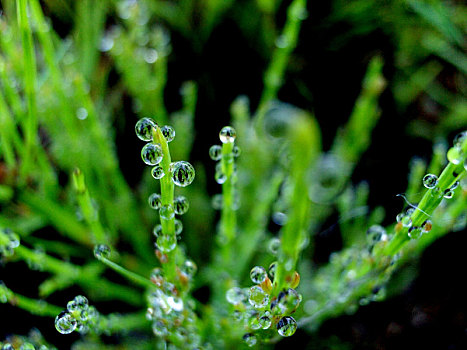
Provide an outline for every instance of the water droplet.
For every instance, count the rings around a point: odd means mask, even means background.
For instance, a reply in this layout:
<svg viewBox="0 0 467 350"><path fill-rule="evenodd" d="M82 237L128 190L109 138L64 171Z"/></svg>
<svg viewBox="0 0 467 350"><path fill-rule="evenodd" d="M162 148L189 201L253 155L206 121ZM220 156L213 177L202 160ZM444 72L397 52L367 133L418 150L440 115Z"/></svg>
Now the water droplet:
<svg viewBox="0 0 467 350"><path fill-rule="evenodd" d="M169 307L173 310L177 312L179 312L183 311L184 307L184 305L183 300L179 297L169 296L167 299L167 303Z"/></svg>
<svg viewBox="0 0 467 350"><path fill-rule="evenodd" d="M281 314L289 314L295 311L298 307L302 299L302 296L295 290L291 288L290 288L280 293L279 294L277 300L277 305L276 305L281 312Z"/></svg>
<svg viewBox="0 0 467 350"><path fill-rule="evenodd" d="M163 135L167 142L172 142L175 137L176 134L174 128L168 125L164 125L166 126L161 127L161 131Z"/></svg>
<svg viewBox="0 0 467 350"><path fill-rule="evenodd" d="M451 199L454 195L454 191L453 191L450 189L446 189L443 194L443 197L447 199Z"/></svg>
<svg viewBox="0 0 467 350"><path fill-rule="evenodd" d="M272 219L274 223L280 226L282 226L286 224L288 217L286 213L277 211L279 212L274 212L272 215Z"/></svg>
<svg viewBox="0 0 467 350"><path fill-rule="evenodd" d="M269 302L269 296L261 287L257 286L254 286L249 289L249 302L253 307L258 308L264 308Z"/></svg>
<svg viewBox="0 0 467 350"><path fill-rule="evenodd" d="M403 215L405 216L401 219L400 223L401 222L404 227L411 227L412 225L412 220L410 216L408 215Z"/></svg>
<svg viewBox="0 0 467 350"><path fill-rule="evenodd" d="M159 237L162 233L162 226L160 224L156 224L158 225L155 225L153 229L153 233L155 237Z"/></svg>
<svg viewBox="0 0 467 350"><path fill-rule="evenodd" d="M15 350L13 346L12 345L7 343L8 344L4 344L2 348L2 350Z"/></svg>
<svg viewBox="0 0 467 350"><path fill-rule="evenodd" d="M85 107L81 107L77 109L76 114L76 115L79 120L85 120L88 116L88 112Z"/></svg>
<svg viewBox="0 0 467 350"><path fill-rule="evenodd" d="M106 52L111 50L114 45L114 40L112 36L110 35L106 35L102 37L102 38L99 45L99 50L103 52Z"/></svg>
<svg viewBox="0 0 467 350"><path fill-rule="evenodd" d="M159 212L161 219L167 220L171 220L175 215L172 205L162 205L159 211Z"/></svg>
<svg viewBox="0 0 467 350"><path fill-rule="evenodd" d="M157 267L158 268L155 268L151 271L150 278L151 281L158 286L162 286L163 280L164 280L163 276L163 272L162 269Z"/></svg>
<svg viewBox="0 0 467 350"><path fill-rule="evenodd" d="M220 141L223 143L232 143L234 142L236 137L236 133L235 129L229 126L227 126L222 128L219 134Z"/></svg>
<svg viewBox="0 0 467 350"><path fill-rule="evenodd" d="M100 258L108 258L110 255L111 251L109 246L104 244L99 244L94 247L94 256L99 259Z"/></svg>
<svg viewBox="0 0 467 350"><path fill-rule="evenodd" d="M449 149L447 153L447 157L448 161L455 165L461 164L460 163L462 159L462 151L460 147L454 146Z"/></svg>
<svg viewBox="0 0 467 350"><path fill-rule="evenodd" d="M274 280L274 276L277 264L277 262L272 262L274 263L271 263L268 269L268 273L271 280L272 281Z"/></svg>
<svg viewBox="0 0 467 350"><path fill-rule="evenodd" d="M136 123L135 128L136 135L143 141L152 141L152 128L156 128L157 126L156 122L153 120L149 118L142 118Z"/></svg>
<svg viewBox="0 0 467 350"><path fill-rule="evenodd" d="M158 336L159 337L164 337L168 335L169 334L169 330L166 325L162 320L158 320L154 322L153 321L152 328L154 335Z"/></svg>
<svg viewBox="0 0 467 350"><path fill-rule="evenodd" d="M195 177L195 170L191 164L185 161L180 161L172 164L171 165L172 179L175 185L182 187L186 187L192 183Z"/></svg>
<svg viewBox="0 0 467 350"><path fill-rule="evenodd" d="M462 146L462 145L467 138L467 131L462 131L464 132L461 132L454 137L453 144L459 148L463 147Z"/></svg>
<svg viewBox="0 0 467 350"><path fill-rule="evenodd" d="M162 204L160 195L156 193L154 193L150 195L148 199L149 206L154 209L158 210L160 209Z"/></svg>
<svg viewBox="0 0 467 350"><path fill-rule="evenodd" d="M195 274L197 270L197 267L195 263L191 260L186 260L182 266L181 265L181 269L182 273L183 273L190 278L192 278Z"/></svg>
<svg viewBox="0 0 467 350"><path fill-rule="evenodd" d="M459 181L455 181L449 188L450 190L454 190L458 187L460 183Z"/></svg>
<svg viewBox="0 0 467 350"><path fill-rule="evenodd" d="M238 287L234 287L227 290L226 295L226 299L230 304L234 304L235 305L243 302L246 298L244 291L240 288Z"/></svg>
<svg viewBox="0 0 467 350"><path fill-rule="evenodd" d="M219 184L223 184L227 180L227 176L222 170L222 164L220 163L219 162L216 166L215 177L215 181Z"/></svg>
<svg viewBox="0 0 467 350"><path fill-rule="evenodd" d="M257 339L255 335L251 333L248 333L244 335L242 339L246 344L247 346L252 347L256 345L257 341Z"/></svg>
<svg viewBox="0 0 467 350"><path fill-rule="evenodd" d="M241 149L237 146L234 146L233 149L233 156L237 158L238 157L239 157L241 153Z"/></svg>
<svg viewBox="0 0 467 350"><path fill-rule="evenodd" d="M260 266L256 266L252 268L250 272L250 277L254 284L260 284L262 283L266 280L267 276L266 270L262 267Z"/></svg>
<svg viewBox="0 0 467 350"><path fill-rule="evenodd" d="M382 241L386 241L388 238L386 231L382 226L378 225L372 225L367 231L367 241L370 246L371 246L378 242Z"/></svg>
<svg viewBox="0 0 467 350"><path fill-rule="evenodd" d="M212 207L216 210L222 210L223 206L223 198L222 194L217 194L212 197Z"/></svg>
<svg viewBox="0 0 467 350"><path fill-rule="evenodd" d="M282 318L281 318L277 324L277 328L278 332L281 336L287 337L292 336L295 332L297 328L297 324L294 318L290 316L286 316Z"/></svg>
<svg viewBox="0 0 467 350"><path fill-rule="evenodd" d="M214 145L210 147L209 151L209 155L213 161L219 161L222 157L222 147L218 145Z"/></svg>
<svg viewBox="0 0 467 350"><path fill-rule="evenodd" d="M143 56L145 61L150 64L154 63L157 61L158 57L159 56L157 51L154 49L146 49Z"/></svg>
<svg viewBox="0 0 467 350"><path fill-rule="evenodd" d="M62 334L68 334L72 332L76 329L77 325L77 321L71 314L66 311L63 311L56 317L55 322L55 326L58 332Z"/></svg>
<svg viewBox="0 0 467 350"><path fill-rule="evenodd" d="M175 229L175 233L176 235L180 235L183 230L183 225L181 221L177 219L175 219L174 222Z"/></svg>
<svg viewBox="0 0 467 350"><path fill-rule="evenodd" d="M423 180L423 184L426 188L431 189L435 188L437 186L438 182L438 178L436 175L432 174L428 174L424 176Z"/></svg>
<svg viewBox="0 0 467 350"><path fill-rule="evenodd" d="M174 208L175 214L179 215L183 215L184 214L188 211L189 207L189 203L185 196L176 196L174 200Z"/></svg>
<svg viewBox="0 0 467 350"><path fill-rule="evenodd" d="M72 313L76 311L83 311L88 309L88 300L85 296L77 295L72 301L68 302L67 307L68 312Z"/></svg>
<svg viewBox="0 0 467 350"><path fill-rule="evenodd" d="M157 144L148 143L142 148L141 155L142 159L146 165L155 165L159 164L162 160L163 156L163 152L161 146Z"/></svg>
<svg viewBox="0 0 467 350"><path fill-rule="evenodd" d="M423 233L421 228L420 227L412 226L408 231L408 236L412 239L418 239L422 234Z"/></svg>
<svg viewBox="0 0 467 350"><path fill-rule="evenodd" d="M272 322L272 319L271 314L269 311L265 311L259 318L259 322L262 329L267 329L271 326Z"/></svg>
<svg viewBox="0 0 467 350"><path fill-rule="evenodd" d="M164 177L165 173L162 167L158 165L154 167L153 167L151 171L151 173L152 177L158 180Z"/></svg>
<svg viewBox="0 0 467 350"><path fill-rule="evenodd" d="M173 235L161 235L157 237L157 248L164 253L171 252L174 248L175 250L177 240L175 236Z"/></svg>
<svg viewBox="0 0 467 350"><path fill-rule="evenodd" d="M432 227L432 221L430 220L425 220L422 225L421 227L423 232L423 233L427 233L431 231Z"/></svg>
<svg viewBox="0 0 467 350"><path fill-rule="evenodd" d="M405 216L405 215L404 213L400 213L396 216L396 220L398 223L402 221L402 220Z"/></svg>
<svg viewBox="0 0 467 350"><path fill-rule="evenodd" d="M276 255L278 254L281 244L280 239L278 238L273 238L269 241L268 248L271 254Z"/></svg>
<svg viewBox="0 0 467 350"><path fill-rule="evenodd" d="M287 48L290 44L290 40L285 35L281 35L279 36L278 36L275 42L275 45L279 48Z"/></svg>

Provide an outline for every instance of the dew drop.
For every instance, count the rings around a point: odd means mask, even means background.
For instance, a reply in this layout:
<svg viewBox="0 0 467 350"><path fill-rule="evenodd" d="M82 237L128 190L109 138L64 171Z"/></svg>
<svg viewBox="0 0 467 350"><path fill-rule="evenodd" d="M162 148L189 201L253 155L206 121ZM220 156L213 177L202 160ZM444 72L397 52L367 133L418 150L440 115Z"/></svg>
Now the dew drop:
<svg viewBox="0 0 467 350"><path fill-rule="evenodd" d="M163 135L167 142L170 142L174 140L176 134L174 129L170 126L166 125L160 128Z"/></svg>
<svg viewBox="0 0 467 350"><path fill-rule="evenodd" d="M252 268L250 272L250 277L254 284L260 284L262 283L266 280L267 276L267 272L266 271L263 267L259 266L256 266Z"/></svg>
<svg viewBox="0 0 467 350"><path fill-rule="evenodd" d="M161 207L162 202L161 201L161 197L159 194L155 193L154 193L150 195L148 199L149 206L153 209L159 210Z"/></svg>
<svg viewBox="0 0 467 350"><path fill-rule="evenodd" d="M56 317L55 322L55 326L58 332L62 334L68 334L72 332L76 329L77 325L77 321L71 314L66 311L63 311Z"/></svg>
<svg viewBox="0 0 467 350"><path fill-rule="evenodd" d="M171 164L172 179L175 185L182 187L186 187L192 183L195 177L195 170L191 164L185 161L180 161Z"/></svg>
<svg viewBox="0 0 467 350"><path fill-rule="evenodd" d="M76 117L80 120L85 120L88 116L88 112L85 107L81 107L77 109L76 113Z"/></svg>
<svg viewBox="0 0 467 350"><path fill-rule="evenodd" d="M423 184L426 188L431 189L435 188L437 186L438 182L438 178L436 175L432 174L428 174L424 176L423 180Z"/></svg>
<svg viewBox="0 0 467 350"><path fill-rule="evenodd" d="M454 146L449 149L447 153L447 157L448 161L455 165L461 164L460 163L462 159L462 151L460 147Z"/></svg>
<svg viewBox="0 0 467 350"><path fill-rule="evenodd" d="M184 307L184 305L183 300L179 297L169 296L167 299L167 303L169 307L173 310L177 312L179 312L183 311Z"/></svg>
<svg viewBox="0 0 467 350"><path fill-rule="evenodd" d="M249 302L253 307L258 308L264 308L269 302L269 296L261 287L257 286L254 286L249 289Z"/></svg>
<svg viewBox="0 0 467 350"><path fill-rule="evenodd" d="M241 150L238 146L234 146L233 149L233 156L237 158L238 157L241 155Z"/></svg>
<svg viewBox="0 0 467 350"><path fill-rule="evenodd" d="M152 177L158 180L164 177L165 173L162 167L158 165L154 167L153 167L151 171L151 173Z"/></svg>
<svg viewBox="0 0 467 350"><path fill-rule="evenodd" d="M153 120L149 118L143 118L139 120L138 121L135 126L135 130L137 137L143 141L151 141L152 139L152 128L156 128L157 126L156 122Z"/></svg>
<svg viewBox="0 0 467 350"><path fill-rule="evenodd" d="M295 332L297 328L297 324L294 318L290 316L286 316L282 318L281 318L277 324L277 328L278 332L281 336L286 337L292 336Z"/></svg>
<svg viewBox="0 0 467 350"><path fill-rule="evenodd" d="M72 313L76 311L83 311L88 309L88 300L85 296L77 295L72 301L68 302L67 307L68 312Z"/></svg>
<svg viewBox="0 0 467 350"><path fill-rule="evenodd" d="M179 215L183 215L184 214L188 211L189 207L189 203L185 196L176 196L174 200L174 208L175 214Z"/></svg>
<svg viewBox="0 0 467 350"><path fill-rule="evenodd" d="M450 189L446 189L443 194L443 197L447 199L449 199L453 198L454 194L454 191Z"/></svg>
<svg viewBox="0 0 467 350"><path fill-rule="evenodd" d="M160 209L159 208L159 212L161 219L167 220L171 220L175 215L172 205L162 205Z"/></svg>
<svg viewBox="0 0 467 350"><path fill-rule="evenodd" d="M160 287L162 284L164 280L163 276L163 272L161 268L154 268L151 272L150 276L150 280L155 284Z"/></svg>
<svg viewBox="0 0 467 350"><path fill-rule="evenodd" d="M220 141L223 143L232 143L234 142L236 137L236 133L235 129L229 126L226 126L222 128L219 134Z"/></svg>
<svg viewBox="0 0 467 350"><path fill-rule="evenodd" d="M212 207L216 210L221 210L223 207L223 198L222 194L217 194L212 197Z"/></svg>
<svg viewBox="0 0 467 350"><path fill-rule="evenodd" d="M281 312L281 314L289 314L293 312L297 309L299 305L302 300L302 296L294 289L290 288L280 293L279 294L277 300L277 306Z"/></svg>
<svg viewBox="0 0 467 350"><path fill-rule="evenodd" d="M215 176L215 181L219 184L223 184L227 180L227 176L222 170L222 164L220 163L218 163L216 167Z"/></svg>
<svg viewBox="0 0 467 350"><path fill-rule="evenodd" d="M181 221L177 219L175 219L174 222L175 229L175 233L176 235L180 235L183 230L183 225Z"/></svg>
<svg viewBox="0 0 467 350"><path fill-rule="evenodd" d="M181 268L182 273L183 273L190 278L192 278L196 273L197 269L197 265L191 260L186 260L183 264Z"/></svg>
<svg viewBox="0 0 467 350"><path fill-rule="evenodd" d="M94 256L99 259L100 258L108 258L110 255L111 251L109 246L104 244L99 244L94 247Z"/></svg>
<svg viewBox="0 0 467 350"><path fill-rule="evenodd" d="M272 322L272 319L271 314L269 311L265 311L259 318L259 322L262 329L267 329L271 326Z"/></svg>
<svg viewBox="0 0 467 350"><path fill-rule="evenodd" d="M237 287L234 287L227 290L226 295L226 299L230 304L234 304L235 305L243 302L246 298L245 299L245 294L241 288Z"/></svg>
<svg viewBox="0 0 467 350"><path fill-rule="evenodd" d="M209 151L209 155L211 159L215 161L219 161L222 157L222 147L218 145L214 145L210 147Z"/></svg>
<svg viewBox="0 0 467 350"><path fill-rule="evenodd" d="M150 64L154 63L157 61L158 57L158 52L154 49L146 49L143 56L145 61Z"/></svg>
<svg viewBox="0 0 467 350"><path fill-rule="evenodd" d="M386 231L382 226L378 225L372 225L367 231L367 243L371 245L373 245L378 242L382 241L386 241L388 238Z"/></svg>
<svg viewBox="0 0 467 350"><path fill-rule="evenodd" d="M403 215L405 216L401 219L400 223L401 222L404 227L411 227L412 225L412 220L410 216L408 215Z"/></svg>
<svg viewBox="0 0 467 350"><path fill-rule="evenodd" d="M432 227L432 222L431 220L428 220L424 221L421 227L423 232L423 233L427 233L431 231Z"/></svg>
<svg viewBox="0 0 467 350"><path fill-rule="evenodd" d="M460 183L459 181L455 181L449 188L450 190L454 190L458 187Z"/></svg>
<svg viewBox="0 0 467 350"><path fill-rule="evenodd" d="M158 224L154 226L153 230L153 234L155 237L159 237L162 233L162 226L159 224Z"/></svg>
<svg viewBox="0 0 467 350"><path fill-rule="evenodd" d="M157 237L157 246L162 253L167 253L175 249L177 240L175 236L173 235L161 235Z"/></svg>
<svg viewBox="0 0 467 350"><path fill-rule="evenodd" d="M268 246L269 252L274 255L277 255L279 251L281 244L280 239L278 238L273 238L269 241Z"/></svg>
<svg viewBox="0 0 467 350"><path fill-rule="evenodd" d="M247 346L252 347L256 345L257 341L257 339L255 335L251 333L246 333L242 338L244 342L245 342Z"/></svg>
<svg viewBox="0 0 467 350"><path fill-rule="evenodd" d="M142 159L146 165L155 165L159 164L162 160L163 156L163 152L161 146L157 144L148 143L142 148L141 155Z"/></svg>
<svg viewBox="0 0 467 350"><path fill-rule="evenodd" d="M462 131L464 132L461 132L454 137L453 144L459 148L461 148L463 143L467 138L467 131Z"/></svg>
<svg viewBox="0 0 467 350"><path fill-rule="evenodd" d="M271 280L272 282L274 279L275 272L276 270L277 262L272 262L274 263L271 263L268 269L268 273Z"/></svg>
<svg viewBox="0 0 467 350"><path fill-rule="evenodd" d="M412 226L408 231L408 236L412 239L418 239L422 234L423 233L421 228L420 227Z"/></svg>

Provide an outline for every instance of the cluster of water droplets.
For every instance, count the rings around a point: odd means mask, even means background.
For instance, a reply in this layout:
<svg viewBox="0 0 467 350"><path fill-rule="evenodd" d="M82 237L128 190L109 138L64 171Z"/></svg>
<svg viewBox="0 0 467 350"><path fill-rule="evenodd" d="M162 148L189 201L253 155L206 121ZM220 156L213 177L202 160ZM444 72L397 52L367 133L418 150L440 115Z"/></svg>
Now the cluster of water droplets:
<svg viewBox="0 0 467 350"><path fill-rule="evenodd" d="M55 319L55 326L58 332L62 334L69 334L75 331L85 335L89 330L94 328L99 321L100 315L94 307L89 305L86 297L78 295L72 301L68 302L66 310L62 311Z"/></svg>
<svg viewBox="0 0 467 350"><path fill-rule="evenodd" d="M233 305L234 310L233 315L235 320L243 325L248 331L242 338L248 346L253 346L259 341L254 332L276 328L279 335L286 337L293 335L297 328L297 323L294 318L290 315L295 312L302 300L302 296L294 289L298 286L300 278L297 271L287 280L289 287L283 290L277 295L272 295L275 268L277 263L275 262L269 266L268 271L264 268L260 266L253 267L250 272L250 278L255 285L249 288L245 288L233 287L226 292L226 298L229 303Z"/></svg>
<svg viewBox="0 0 467 350"><path fill-rule="evenodd" d="M28 334L27 336L13 335L9 336L8 335L4 341L0 341L0 350L56 350L56 348L48 344L44 339L41 333L34 327Z"/></svg>
<svg viewBox="0 0 467 350"><path fill-rule="evenodd" d="M217 162L215 168L215 180L218 184L222 184L226 182L229 176L226 172L225 164L233 164L233 171L230 175L231 180L235 183L237 178L236 169L236 165L234 162L234 158L240 157L241 151L237 145L233 145L231 152L224 154L222 145L212 145L209 150L209 155L211 159ZM230 126L224 126L219 133L219 138L222 144L234 144L236 139L236 132L234 128ZM212 205L214 209L221 210L223 206L223 199L222 194L218 194L212 197ZM239 200L236 192L234 192L234 198L233 209L236 210L239 206Z"/></svg>
<svg viewBox="0 0 467 350"><path fill-rule="evenodd" d="M152 322L152 330L155 335L166 340L170 338L175 337L177 341L186 345L186 348L195 348L200 345L201 339L195 327L195 322L196 316L194 312L194 303L189 299L182 299L180 292L174 285L165 279L162 269L157 267L152 270L150 278L157 288L151 291L148 296L148 308L146 314L146 318ZM194 276L197 270L196 264L190 260L186 260L177 270L178 278L182 286L187 286Z"/></svg>
<svg viewBox="0 0 467 350"><path fill-rule="evenodd" d="M14 254L14 249L18 247L20 244L20 240L18 235L14 233L11 229L7 228L3 229L0 229L0 259L3 257L8 257Z"/></svg>

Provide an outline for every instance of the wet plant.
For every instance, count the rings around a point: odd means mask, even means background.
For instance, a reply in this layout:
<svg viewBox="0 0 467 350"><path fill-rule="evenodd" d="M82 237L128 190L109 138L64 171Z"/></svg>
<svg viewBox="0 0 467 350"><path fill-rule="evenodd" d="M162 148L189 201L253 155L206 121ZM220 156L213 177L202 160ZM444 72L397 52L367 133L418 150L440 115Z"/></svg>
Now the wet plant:
<svg viewBox="0 0 467 350"><path fill-rule="evenodd" d="M332 139L322 126L322 115L305 104L291 105L281 94L291 73L303 23L309 20L307 1L251 1L246 11L235 7L233 1L211 0L198 10L192 1L162 2L127 0L104 1L44 2L36 0L6 0L0 17L0 314L23 311L44 319L28 335L0 334L0 350L44 350L64 347L59 341L72 342L72 349L208 349L269 348L300 330L313 334L326 319L354 313L359 307L384 300L393 283L394 272L402 270L430 244L447 233L467 227L467 140L465 104L449 103L457 99L428 83L438 66L423 66L405 90L399 81L406 72L398 71L395 85L385 77L383 55L374 54L366 62L360 90L349 116ZM252 19L249 10L258 15L254 26L242 28L246 33L267 32L258 48L266 60L259 96L238 95L230 105L229 118L203 119L196 100L205 98L210 88L202 78L190 82L184 70L168 84L181 37L189 43L194 54L203 51L224 16ZM420 90L443 101L447 115L459 114L448 122L418 128L415 133L433 141L432 157L416 158L409 165L408 185L392 195L401 200L396 212L387 204L388 198L377 198L378 205L370 204L371 186L353 177L359 161L370 148L382 112L380 96L392 88L399 107L404 110ZM439 41L424 44L443 58L440 48L445 41L457 51L458 19L452 25L437 21ZM318 239L337 226L343 245L318 262ZM15 268L24 264L40 284L22 287L15 277ZM60 13L73 19L72 34L64 39L54 20ZM431 7L444 15L445 8L408 1L422 18L429 17ZM359 23L360 1L353 12L345 6L335 13ZM405 170L395 165L388 180L405 178ZM297 80L298 91L308 97L307 87ZM398 0L384 5L396 12ZM326 223L337 215L338 221L329 228ZM105 344L113 334L118 345ZM455 76L466 67L455 65Z"/></svg>

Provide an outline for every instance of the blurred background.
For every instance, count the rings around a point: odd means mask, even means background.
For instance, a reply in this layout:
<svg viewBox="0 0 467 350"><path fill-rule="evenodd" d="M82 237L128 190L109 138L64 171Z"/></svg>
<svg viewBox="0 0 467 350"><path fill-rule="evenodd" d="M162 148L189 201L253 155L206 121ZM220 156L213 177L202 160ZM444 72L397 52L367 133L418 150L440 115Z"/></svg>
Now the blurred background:
<svg viewBox="0 0 467 350"><path fill-rule="evenodd" d="M89 81L94 95L109 106L108 126L115 139L119 165L125 179L134 191L146 177L139 155L141 145L134 134L134 124L141 115L172 113L181 109L180 87L187 81L196 82L198 94L194 118L193 145L188 161L205 167L207 192L211 196L218 192L218 186L213 179L214 165L209 159L208 148L218 142L218 131L230 122L230 105L240 95L248 96L252 111L258 105L263 87L263 76L274 48L282 45L279 35L286 19L289 0L182 0L178 1L44 0L40 4L58 38L69 45L91 45L84 57L73 58L82 62L82 73ZM381 117L372 134L371 146L363 155L352 176L352 183L367 181L370 187L369 204L385 206L387 224L392 222L404 203L397 195L406 189L409 166L414 156L429 162L434 141L450 140L467 126L467 59L466 50L467 8L463 1L420 0L352 1L337 0L321 1L309 0L296 47L289 60L283 85L277 99L313 113L321 128L324 151L330 148L337 131L347 121L360 92L365 71L372 57L380 55L384 62L383 73L388 85L379 99ZM463 250L467 242L465 229L444 236L427 249L420 260L408 262L391 280L394 291L387 300L360 307L355 314L328 320L312 335L300 329L292 338L278 342L277 349L293 346L305 349L467 349L466 286L467 256ZM10 333L25 334L33 327L38 327L47 340L64 350L78 335L62 336L56 332L51 322L4 304L0 304L0 340ZM44 280L46 274L30 270L23 261L0 266L0 278L17 291L33 297L37 291L29 289ZM315 254L311 259L318 264L327 263L330 254L343 246L337 214L332 216L315 236ZM158 80L144 70L142 61L153 62L159 58L154 55L162 55L167 64L166 84L163 95L166 111L151 111L159 103L135 89L140 84L158 84ZM200 247L189 253L201 265L209 260L208 251ZM6 36L5 15L15 2L2 0L5 14L0 14L2 34ZM137 26L140 21L144 30L134 29L131 45L120 28ZM97 305L102 314L116 308L103 302ZM86 13L79 7L94 7L86 21L78 17ZM207 298L208 290L200 288L196 295L202 300ZM64 171L59 180L64 184L68 183L68 174ZM96 30L80 31L79 26L91 25ZM217 220L216 213L208 215L211 223ZM50 301L61 300L59 291ZM152 43L159 46L153 52L149 49ZM132 308L122 303L119 309ZM136 10L136 2L145 9ZM111 344L119 339L107 339Z"/></svg>

